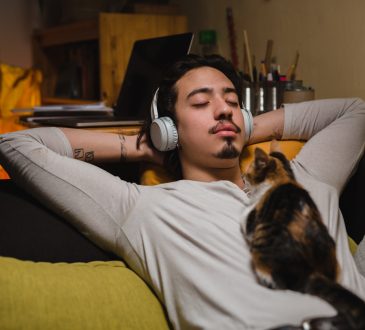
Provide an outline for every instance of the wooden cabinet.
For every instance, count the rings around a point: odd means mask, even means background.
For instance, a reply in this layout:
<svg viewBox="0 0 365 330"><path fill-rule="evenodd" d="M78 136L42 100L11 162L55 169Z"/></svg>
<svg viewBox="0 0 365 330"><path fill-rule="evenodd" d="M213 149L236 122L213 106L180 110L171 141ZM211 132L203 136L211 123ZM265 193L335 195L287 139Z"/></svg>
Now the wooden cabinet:
<svg viewBox="0 0 365 330"><path fill-rule="evenodd" d="M109 105L113 105L116 101L128 62L132 47L135 40L187 32L187 20L185 16L177 15L118 14L114 13L101 13L97 19L73 23L68 25L35 31L33 39L33 50L34 66L41 69L43 73L42 95L44 103L69 103L96 100L104 100Z"/></svg>

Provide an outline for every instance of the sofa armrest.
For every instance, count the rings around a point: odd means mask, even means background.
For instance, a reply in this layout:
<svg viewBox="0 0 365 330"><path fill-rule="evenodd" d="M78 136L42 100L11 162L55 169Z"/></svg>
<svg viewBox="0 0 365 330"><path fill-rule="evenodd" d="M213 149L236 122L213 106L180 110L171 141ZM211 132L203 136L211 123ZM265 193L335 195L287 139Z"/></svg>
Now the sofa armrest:
<svg viewBox="0 0 365 330"><path fill-rule="evenodd" d="M120 261L80 263L52 263L23 261L11 258L0 257L0 329L91 329L95 330L102 329L168 329L168 324L164 310L159 301L146 284Z"/></svg>
<svg viewBox="0 0 365 330"><path fill-rule="evenodd" d="M75 229L63 220L56 214L47 209L39 203L31 196L16 186L12 180L0 180L0 199L1 203L0 232L0 255L26 260L56 262L86 262L96 260L104 261L117 259L115 256L104 251L92 243Z"/></svg>

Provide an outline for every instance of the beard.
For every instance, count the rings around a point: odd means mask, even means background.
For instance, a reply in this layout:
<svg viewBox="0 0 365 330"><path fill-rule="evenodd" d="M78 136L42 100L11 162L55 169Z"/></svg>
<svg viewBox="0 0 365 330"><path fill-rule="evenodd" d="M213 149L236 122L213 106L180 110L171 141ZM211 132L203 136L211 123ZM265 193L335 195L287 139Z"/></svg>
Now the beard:
<svg viewBox="0 0 365 330"><path fill-rule="evenodd" d="M224 159L231 159L236 158L241 154L233 144L231 139L227 139L226 142L221 150L215 155L217 158Z"/></svg>

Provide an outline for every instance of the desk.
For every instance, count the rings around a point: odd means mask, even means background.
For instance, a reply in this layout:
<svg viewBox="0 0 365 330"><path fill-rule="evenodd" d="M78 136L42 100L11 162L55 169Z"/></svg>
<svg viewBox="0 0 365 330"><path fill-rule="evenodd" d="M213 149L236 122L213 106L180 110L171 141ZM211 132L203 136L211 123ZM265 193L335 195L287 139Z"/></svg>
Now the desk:
<svg viewBox="0 0 365 330"><path fill-rule="evenodd" d="M19 123L19 117L17 116L6 118L0 118L0 134L12 132L22 130L30 128L24 124ZM140 126L120 126L116 127L112 127L94 128L90 128L90 130L96 130L105 132L116 133L126 135L136 135L139 131ZM5 170L0 166L0 179L8 179L9 177Z"/></svg>

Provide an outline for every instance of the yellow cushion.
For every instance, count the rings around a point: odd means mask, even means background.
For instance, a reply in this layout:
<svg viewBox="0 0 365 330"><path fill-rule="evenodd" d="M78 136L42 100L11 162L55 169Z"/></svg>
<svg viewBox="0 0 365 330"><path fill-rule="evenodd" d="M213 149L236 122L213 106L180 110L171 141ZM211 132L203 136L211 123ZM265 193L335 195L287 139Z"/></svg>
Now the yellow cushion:
<svg viewBox="0 0 365 330"><path fill-rule="evenodd" d="M128 329L168 329L167 323L162 306L144 282L131 271L120 261L80 263L53 263L22 261L12 258L0 257L0 329Z"/></svg>

